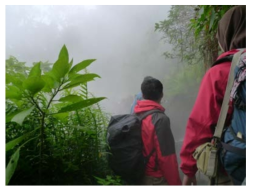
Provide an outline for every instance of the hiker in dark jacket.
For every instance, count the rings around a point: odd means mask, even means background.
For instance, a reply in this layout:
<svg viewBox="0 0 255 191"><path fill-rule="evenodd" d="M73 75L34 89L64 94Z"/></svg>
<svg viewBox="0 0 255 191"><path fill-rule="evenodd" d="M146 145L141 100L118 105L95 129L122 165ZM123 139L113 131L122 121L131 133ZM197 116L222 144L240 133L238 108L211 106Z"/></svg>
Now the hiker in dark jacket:
<svg viewBox="0 0 255 191"><path fill-rule="evenodd" d="M198 146L211 140L218 120L224 96L231 64L230 60L216 65L209 69L203 78L200 87L197 98L187 122L186 131L182 148L180 153L181 163L180 167L184 174L183 184L186 185L196 184L196 180L195 175L197 171L196 162L192 155L195 150ZM229 55L237 53L239 48L246 48L246 6L235 6L226 12L226 13L220 21L218 27L217 37L220 46L224 52L224 53L219 56L217 60ZM229 124L232 113L232 108L229 107L227 122Z"/></svg>
<svg viewBox="0 0 255 191"><path fill-rule="evenodd" d="M154 148L156 152L153 153L148 162L146 167L145 176L142 184L147 185L181 185L181 181L179 175L178 169L178 165L175 150L175 142L170 127L170 121L168 117L163 113L165 110L160 104L160 102L163 96L163 87L162 83L158 80L154 78L145 78L141 86L142 93L144 100L138 101L135 107L134 112L138 114L151 110L158 110L162 111L162 113L155 113L148 116L142 121L142 138L144 145L143 155L148 156Z"/></svg>

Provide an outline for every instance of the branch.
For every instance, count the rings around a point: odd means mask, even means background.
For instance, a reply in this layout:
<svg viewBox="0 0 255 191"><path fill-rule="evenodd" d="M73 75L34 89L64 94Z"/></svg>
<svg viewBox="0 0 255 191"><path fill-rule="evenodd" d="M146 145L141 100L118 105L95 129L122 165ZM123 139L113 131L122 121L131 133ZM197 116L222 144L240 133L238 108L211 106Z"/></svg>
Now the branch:
<svg viewBox="0 0 255 191"><path fill-rule="evenodd" d="M32 96L30 97L32 101L32 104L33 102L36 107L41 113L41 115L44 115L44 113L41 109L37 103L33 98Z"/></svg>
<svg viewBox="0 0 255 191"><path fill-rule="evenodd" d="M63 80L58 88L53 94L48 104L47 103L46 111L48 109L55 96L56 96L59 91L61 91L60 88L64 83L64 80Z"/></svg>

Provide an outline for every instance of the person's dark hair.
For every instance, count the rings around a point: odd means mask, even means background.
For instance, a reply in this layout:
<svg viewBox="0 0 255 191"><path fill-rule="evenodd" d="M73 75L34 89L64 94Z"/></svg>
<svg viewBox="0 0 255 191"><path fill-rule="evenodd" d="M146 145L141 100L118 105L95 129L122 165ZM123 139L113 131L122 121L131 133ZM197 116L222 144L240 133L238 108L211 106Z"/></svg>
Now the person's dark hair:
<svg viewBox="0 0 255 191"><path fill-rule="evenodd" d="M157 79L153 78L149 76L147 77L145 77L141 85L141 89L143 96L144 99L153 100L153 101L157 101L162 97L163 91L163 86L161 82Z"/></svg>
<svg viewBox="0 0 255 191"><path fill-rule="evenodd" d="M145 76L143 80L146 80L154 78L150 76L146 76L146 78Z"/></svg>

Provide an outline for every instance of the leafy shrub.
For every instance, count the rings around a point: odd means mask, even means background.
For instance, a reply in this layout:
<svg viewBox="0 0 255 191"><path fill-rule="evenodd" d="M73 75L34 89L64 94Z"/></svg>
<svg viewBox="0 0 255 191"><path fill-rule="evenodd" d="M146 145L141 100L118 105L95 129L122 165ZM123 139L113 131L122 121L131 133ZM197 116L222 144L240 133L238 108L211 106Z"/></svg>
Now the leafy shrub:
<svg viewBox="0 0 255 191"><path fill-rule="evenodd" d="M98 103L106 97L96 97L89 93L87 87L88 82L100 77L96 74L87 72L86 68L95 60L93 59L83 61L72 67L73 60L69 61L68 49L64 45L60 52L57 60L54 64L38 62L31 67L26 66L24 62L19 62L14 56L6 60L6 160L8 163L6 166L6 184L19 185L75 185L98 184L93 176L104 177L112 173L107 165L106 155L105 133L109 115L103 111Z"/></svg>

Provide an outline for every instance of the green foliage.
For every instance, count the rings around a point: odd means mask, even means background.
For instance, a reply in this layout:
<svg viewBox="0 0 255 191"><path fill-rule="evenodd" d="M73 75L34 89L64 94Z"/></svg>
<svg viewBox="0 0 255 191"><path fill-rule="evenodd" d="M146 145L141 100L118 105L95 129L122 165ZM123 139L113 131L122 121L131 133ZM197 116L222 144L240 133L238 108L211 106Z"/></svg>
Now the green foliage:
<svg viewBox="0 0 255 191"><path fill-rule="evenodd" d="M6 168L6 184L31 185L50 185L79 184L98 184L93 176L104 177L111 172L107 165L106 154L105 135L107 124L109 117L100 107L98 103L106 97L95 97L87 91L87 85L88 82L99 76L96 74L89 74L86 69L95 59L85 60L72 67L73 60L69 61L68 49L64 45L59 54L57 61L53 64L40 62L34 63L32 67L27 67L24 62L19 62L14 56L6 60L6 160L9 162ZM76 87L75 91L71 88Z"/></svg>
<svg viewBox="0 0 255 191"><path fill-rule="evenodd" d="M107 175L105 179L97 177L95 177L97 180L98 184L103 185L122 185L121 181L122 181L120 177L121 176L111 176Z"/></svg>
<svg viewBox="0 0 255 191"><path fill-rule="evenodd" d="M217 30L218 23L227 10L234 6L232 5L198 5L195 10L196 10L196 14L195 18L191 19L190 22L191 22L190 26L195 29L195 34L197 38L201 33L201 32L205 31L206 34L216 34Z"/></svg>
<svg viewBox="0 0 255 191"><path fill-rule="evenodd" d="M33 131L28 133L27 133L11 141L7 143L6 144L6 151L8 151L12 149L13 148L22 141L30 135Z"/></svg>
<svg viewBox="0 0 255 191"><path fill-rule="evenodd" d="M41 76L41 73L40 62L36 64L32 67L32 68L30 72L28 77L34 77Z"/></svg>
<svg viewBox="0 0 255 191"><path fill-rule="evenodd" d="M6 98L13 99L21 99L22 95L19 88L15 86L6 86Z"/></svg>
<svg viewBox="0 0 255 191"><path fill-rule="evenodd" d="M59 101L64 102L68 102L75 103L83 100L83 98L79 96L75 95L69 95L64 97L63 97L59 99Z"/></svg>
<svg viewBox="0 0 255 191"><path fill-rule="evenodd" d="M31 77L28 77L23 83L23 87L30 92L32 96L37 93L44 88L45 84L45 81L40 77L42 76L35 76Z"/></svg>
<svg viewBox="0 0 255 191"><path fill-rule="evenodd" d="M66 74L69 70L70 68L69 61L69 57L67 49L65 45L64 45L61 50L59 54L58 60L54 63L52 70L50 71L51 75L55 78L53 79L57 80L59 83L61 80Z"/></svg>
<svg viewBox="0 0 255 191"><path fill-rule="evenodd" d="M76 73L84 69L90 65L94 60L95 62L95 59L91 59L89 60L85 60L79 63L72 68L69 72L69 76L71 79L71 77L76 75L74 74L78 74Z"/></svg>
<svg viewBox="0 0 255 191"><path fill-rule="evenodd" d="M62 108L61 109L59 112L60 113L64 112L73 111L81 109L85 107L87 107L96 103L106 98L104 97L100 97L102 98L92 98L81 101L67 106Z"/></svg>
<svg viewBox="0 0 255 191"><path fill-rule="evenodd" d="M8 185L10 180L16 169L20 154L19 155L20 151L20 147L19 149L17 149L13 155L12 155L10 160L6 168L6 185Z"/></svg>
<svg viewBox="0 0 255 191"><path fill-rule="evenodd" d="M10 180L14 173L16 169L20 155L20 151L21 147L22 147L28 142L36 138L36 137L33 138L22 144L14 153L11 157L9 162L6 168L6 185L8 185ZM17 143L18 142L14 143L17 144ZM12 143L13 145L13 140ZM20 140L19 141L20 143Z"/></svg>
<svg viewBox="0 0 255 191"><path fill-rule="evenodd" d="M215 61L217 59L219 50L218 41L216 38L217 29L219 20L220 20L227 10L234 6L232 5L198 5L195 9L196 13L194 17L190 21L190 26L191 30L194 30L194 32L196 39L201 39L201 42L199 51L203 54L204 60L207 64L208 63L205 67L206 69L210 67Z"/></svg>
<svg viewBox="0 0 255 191"><path fill-rule="evenodd" d="M99 77L99 78L101 77L96 74L86 74L82 75L76 75L76 77L70 79L70 82L62 88L65 89L72 88L78 86L78 85L86 83L90 81L94 80L95 77ZM70 76L72 77L72 75Z"/></svg>
<svg viewBox="0 0 255 191"><path fill-rule="evenodd" d="M30 108L23 111L17 114L13 117L11 121L18 123L20 125L22 125L23 122L26 117L31 113L34 108L34 106L30 107Z"/></svg>

